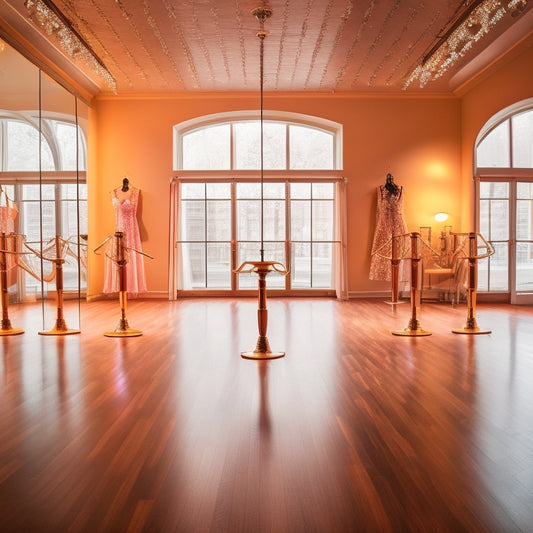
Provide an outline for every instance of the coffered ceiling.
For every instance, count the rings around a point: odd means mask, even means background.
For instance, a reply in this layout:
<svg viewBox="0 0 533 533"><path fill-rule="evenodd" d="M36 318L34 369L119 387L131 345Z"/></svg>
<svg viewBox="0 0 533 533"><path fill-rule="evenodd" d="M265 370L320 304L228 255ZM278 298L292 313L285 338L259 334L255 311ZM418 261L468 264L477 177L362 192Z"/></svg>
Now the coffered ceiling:
<svg viewBox="0 0 533 533"><path fill-rule="evenodd" d="M259 21L250 13L254 8L266 5L272 9L272 16L264 23L268 34L264 42L264 85L266 91L377 92L452 91L533 33L533 2L520 1L520 13L511 9L518 0L502 1L506 12L488 34L474 43L461 59L436 80L429 81L422 87L418 78L408 83L409 76L461 11L476 0L271 0L264 5L261 0L53 0L64 19L109 72L103 75L75 48L66 50L69 38L57 28L51 28L36 11L39 0L0 0L0 26L4 37L22 39L75 79L93 94L112 92L120 95L201 91L256 91L259 83Z"/></svg>

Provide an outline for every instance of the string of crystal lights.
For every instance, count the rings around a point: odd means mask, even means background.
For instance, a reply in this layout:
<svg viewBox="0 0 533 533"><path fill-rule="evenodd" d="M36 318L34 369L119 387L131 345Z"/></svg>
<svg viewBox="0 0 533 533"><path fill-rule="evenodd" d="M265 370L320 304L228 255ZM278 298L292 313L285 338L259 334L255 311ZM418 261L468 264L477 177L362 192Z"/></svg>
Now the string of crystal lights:
<svg viewBox="0 0 533 533"><path fill-rule="evenodd" d="M31 20L45 31L47 35L54 38L65 53L66 53L74 60L79 60L96 73L103 81L109 89L116 93L116 80L103 63L91 47L76 30L70 22L51 0L25 0L24 4L28 11L28 15Z"/></svg>
<svg viewBox="0 0 533 533"><path fill-rule="evenodd" d="M423 57L421 62L412 72L405 82L404 89L419 79L420 88L424 86L429 82L439 78L471 49L471 47L491 31L508 12L513 17L520 15L524 10L529 0L477 0L471 1L465 0L463 4L465 8L460 15L448 22L446 31Z"/></svg>

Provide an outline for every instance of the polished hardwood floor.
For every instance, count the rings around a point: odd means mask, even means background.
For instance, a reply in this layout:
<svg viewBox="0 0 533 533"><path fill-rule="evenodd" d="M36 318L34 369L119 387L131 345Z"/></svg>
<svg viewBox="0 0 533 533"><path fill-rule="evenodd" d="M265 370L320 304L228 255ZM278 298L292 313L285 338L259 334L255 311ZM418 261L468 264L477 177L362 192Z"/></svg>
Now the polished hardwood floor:
<svg viewBox="0 0 533 533"><path fill-rule="evenodd" d="M391 306L379 300L270 299L268 336L273 350L286 350L286 357L262 363L240 358L240 351L253 349L257 338L256 299L129 300L129 326L143 330L142 337L110 338L102 335L116 326L119 314L116 300L81 304L81 334L61 337L37 335L42 326L40 304L9 307L12 325L26 329L24 335L0 337L0 532L379 532L533 532L533 307L479 304L477 314L479 326L492 329L491 335L457 335L450 332L466 323L466 306L424 302L419 319L431 337L396 337L390 332L408 325L409 304Z"/></svg>

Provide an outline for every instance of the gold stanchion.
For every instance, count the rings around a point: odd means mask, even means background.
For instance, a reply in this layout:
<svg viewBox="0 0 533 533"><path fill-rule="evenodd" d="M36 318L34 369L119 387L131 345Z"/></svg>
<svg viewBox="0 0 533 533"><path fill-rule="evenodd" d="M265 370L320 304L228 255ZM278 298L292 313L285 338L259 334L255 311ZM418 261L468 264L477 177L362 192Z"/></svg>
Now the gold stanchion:
<svg viewBox="0 0 533 533"><path fill-rule="evenodd" d="M391 300L384 303L393 305L405 303L399 300L399 273L401 260L406 258L401 256L405 248L402 241L410 235L408 234L404 234L400 235L394 235L386 242L371 254L390 260L391 268ZM402 242L402 246L399 246L399 242Z"/></svg>
<svg viewBox="0 0 533 533"><path fill-rule="evenodd" d="M467 305L468 309L465 327L451 330L453 333L462 334L489 334L492 330L483 330L478 326L475 315L477 292L477 263L478 259L490 256L494 253L494 249L481 235L473 232L467 233L469 242L468 251L468 256L464 259L468 260L468 276L467 299ZM487 250L487 254L478 255L478 244L477 239L478 235L482 240Z"/></svg>
<svg viewBox="0 0 533 533"><path fill-rule="evenodd" d="M410 256L411 266L410 300L411 308L411 316L408 325L405 329L392 331L392 334L400 336L427 336L432 333L421 328L417 315L417 309L420 305L419 270L420 266L421 254L418 247L420 236L418 232L413 232L408 235L410 235L411 249L411 258Z"/></svg>
<svg viewBox="0 0 533 533"><path fill-rule="evenodd" d="M55 269L57 301L56 312L56 319L54 327L47 331L38 331L39 335L68 335L80 333L80 330L68 328L65 321L63 311L63 265L65 261L61 256L61 240L59 236L55 236L55 247L56 257L50 259L45 257L33 250L38 256L54 263Z"/></svg>
<svg viewBox="0 0 533 533"><path fill-rule="evenodd" d="M6 248L6 235L3 231L0 235L0 281L2 316L0 331L0 336L17 335L24 333L23 329L16 328L12 327L11 322L8 315L9 297L7 278L7 263L6 254L10 252Z"/></svg>
<svg viewBox="0 0 533 533"><path fill-rule="evenodd" d="M267 331L268 315L266 300L266 277L269 272L275 271L285 275L289 273L282 264L278 262L268 261L249 261L243 263L235 272L239 274L254 272L258 274L258 310L257 314L259 335L257 340L256 347L253 351L241 352L242 357L248 359L274 359L283 357L286 353L282 351L271 351L268 339L266 335Z"/></svg>
<svg viewBox="0 0 533 533"><path fill-rule="evenodd" d="M114 239L115 250L113 255L117 258L116 261L118 271L119 287L119 300L121 315L117 326L114 331L104 333L104 336L111 337L133 337L143 335L142 331L136 329L130 328L126 317L127 301L127 288L126 267L127 261L125 255L125 247L123 243L124 236L123 232L115 232Z"/></svg>
<svg viewBox="0 0 533 533"><path fill-rule="evenodd" d="M391 266L391 299L390 303L395 304L399 303L399 268L400 260L398 254L398 245L397 240L393 235L391 245L392 249Z"/></svg>

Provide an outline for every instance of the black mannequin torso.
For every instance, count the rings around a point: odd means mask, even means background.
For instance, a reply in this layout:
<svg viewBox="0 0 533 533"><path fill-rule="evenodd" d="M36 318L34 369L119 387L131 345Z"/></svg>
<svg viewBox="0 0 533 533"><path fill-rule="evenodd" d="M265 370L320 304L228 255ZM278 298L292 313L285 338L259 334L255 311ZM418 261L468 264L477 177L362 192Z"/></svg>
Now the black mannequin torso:
<svg viewBox="0 0 533 533"><path fill-rule="evenodd" d="M400 191L400 187L394 183L394 179L392 175L389 173L386 178L385 189L391 194L396 196Z"/></svg>

